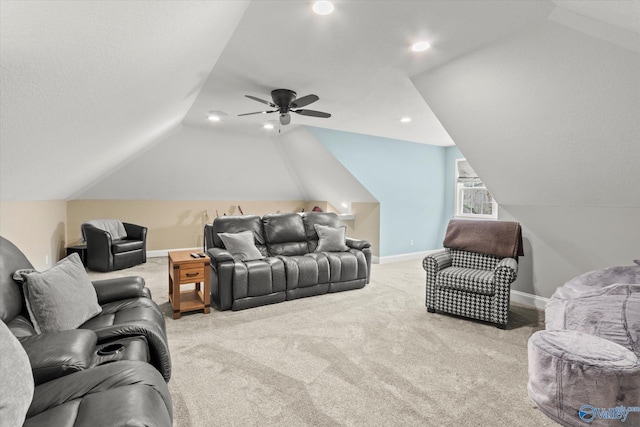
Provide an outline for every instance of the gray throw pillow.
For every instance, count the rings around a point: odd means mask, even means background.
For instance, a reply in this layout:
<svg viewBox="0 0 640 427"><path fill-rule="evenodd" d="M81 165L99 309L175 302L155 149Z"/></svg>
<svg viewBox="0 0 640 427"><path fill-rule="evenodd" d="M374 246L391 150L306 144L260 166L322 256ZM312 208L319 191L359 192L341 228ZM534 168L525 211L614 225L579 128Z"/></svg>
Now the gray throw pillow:
<svg viewBox="0 0 640 427"><path fill-rule="evenodd" d="M223 242L226 249L241 261L248 261L261 259L265 258L256 247L254 241L254 233L250 230L240 232L238 233L217 233Z"/></svg>
<svg viewBox="0 0 640 427"><path fill-rule="evenodd" d="M341 252L348 251L349 247L345 244L346 238L346 226L335 228L317 224L315 224L314 227L319 238L317 247L314 252Z"/></svg>
<svg viewBox="0 0 640 427"><path fill-rule="evenodd" d="M0 425L19 426L23 425L25 418L33 397L34 389L34 381L31 367L28 356L23 347L4 322L0 320L0 348L2 352L0 363L0 405Z"/></svg>
<svg viewBox="0 0 640 427"><path fill-rule="evenodd" d="M98 302L96 291L91 282L77 253L73 253L59 262L47 271L22 273L24 294L26 306L35 329L39 334L43 333L74 329L100 313L102 309Z"/></svg>

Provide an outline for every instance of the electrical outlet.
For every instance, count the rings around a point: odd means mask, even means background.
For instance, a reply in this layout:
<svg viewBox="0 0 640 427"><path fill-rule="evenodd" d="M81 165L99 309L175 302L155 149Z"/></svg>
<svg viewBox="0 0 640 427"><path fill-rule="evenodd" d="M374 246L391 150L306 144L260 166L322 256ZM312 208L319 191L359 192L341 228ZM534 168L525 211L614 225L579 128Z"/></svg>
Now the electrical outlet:
<svg viewBox="0 0 640 427"><path fill-rule="evenodd" d="M48 267L49 263L49 256L47 255L45 255L45 265L47 265Z"/></svg>
<svg viewBox="0 0 640 427"><path fill-rule="evenodd" d="M413 246L413 242L414 244L413 240L410 240L410 246Z"/></svg>

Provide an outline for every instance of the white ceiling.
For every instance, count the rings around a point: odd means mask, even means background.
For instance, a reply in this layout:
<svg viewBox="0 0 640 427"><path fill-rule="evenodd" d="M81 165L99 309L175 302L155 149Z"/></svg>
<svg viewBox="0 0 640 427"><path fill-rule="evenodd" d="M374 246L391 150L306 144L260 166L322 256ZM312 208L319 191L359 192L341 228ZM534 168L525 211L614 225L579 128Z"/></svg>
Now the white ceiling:
<svg viewBox="0 0 640 427"><path fill-rule="evenodd" d="M303 96L313 92L321 99L305 108L331 112L329 120L295 115L285 132L302 124L444 146L454 143L409 78L543 22L556 5L596 15L590 2L533 0L523 1L446 1L335 1L336 11L327 17L312 14L310 1L13 1L1 0L0 27L1 76L0 131L0 200L66 199L117 167L121 162L150 147L178 126L216 127L220 131L264 135L264 115L236 117L240 113L262 110L264 105L243 97L247 94L267 99L272 88L289 88ZM408 47L413 41L425 38L433 47L423 54L413 54ZM623 27L634 24L628 13L606 13L606 21L617 21ZM229 115L215 125L205 120L209 110L223 110ZM414 121L404 125L398 120L409 115Z"/></svg>
<svg viewBox="0 0 640 427"><path fill-rule="evenodd" d="M635 32L640 34L640 1L632 0L551 0L559 7L601 21L614 26Z"/></svg>
<svg viewBox="0 0 640 427"><path fill-rule="evenodd" d="M533 1L512 3L501 1L335 1L336 10L329 16L318 16L311 11L311 1L253 1L246 11L186 117L184 124L258 131L267 120L277 120L277 114L236 117L241 113L270 110L267 106L246 98L246 94L269 100L271 89L283 88L292 89L302 96L313 93L321 99L305 108L329 112L333 117L325 119L292 115L292 125L281 128L284 132L300 125L309 125L435 145L448 146L454 143L409 79L413 75L436 66L539 21L552 8L548 2ZM426 52L417 54L408 49L412 43L423 39L431 42L432 48ZM222 122L214 124L206 122L207 111L223 111L229 114ZM409 124L400 123L400 117L412 117Z"/></svg>
<svg viewBox="0 0 640 427"><path fill-rule="evenodd" d="M0 13L1 91L0 138L0 195L2 200L32 200L65 199L179 125L232 34L249 2L99 1L2 1Z"/></svg>

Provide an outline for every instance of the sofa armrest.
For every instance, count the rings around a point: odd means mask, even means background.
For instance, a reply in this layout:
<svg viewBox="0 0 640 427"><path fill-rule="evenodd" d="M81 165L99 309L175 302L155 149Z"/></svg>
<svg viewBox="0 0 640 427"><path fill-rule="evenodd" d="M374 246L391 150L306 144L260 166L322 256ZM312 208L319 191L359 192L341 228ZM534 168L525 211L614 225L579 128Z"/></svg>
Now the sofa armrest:
<svg viewBox="0 0 640 427"><path fill-rule="evenodd" d="M362 249L371 247L371 243L369 241L360 239L348 238L347 236L346 240L346 244L349 248L362 250Z"/></svg>
<svg viewBox="0 0 640 427"><path fill-rule="evenodd" d="M89 368L92 362L97 341L97 334L91 330L77 329L42 334L19 338L20 342L28 355L34 378L35 386L69 374Z"/></svg>
<svg viewBox="0 0 640 427"><path fill-rule="evenodd" d="M516 280L518 271L518 263L516 259L512 258L503 258L496 266L494 270L495 279L497 284L502 284L506 285L510 284Z"/></svg>
<svg viewBox="0 0 640 427"><path fill-rule="evenodd" d="M106 246L110 250L111 245L112 241L112 237L110 233L106 231L89 224L84 224L83 227L84 236L88 245L90 244L93 246Z"/></svg>
<svg viewBox="0 0 640 427"><path fill-rule="evenodd" d="M422 266L426 272L426 297L425 304L429 312L435 312L436 308L436 298L438 291L436 284L436 279L439 271L440 271L451 266L453 261L453 257L448 249L442 249L426 256L423 260Z"/></svg>
<svg viewBox="0 0 640 427"><path fill-rule="evenodd" d="M151 298L151 294L150 289L146 288L144 278L137 276L128 276L119 278L100 280L92 282L97 294L99 304L101 305L116 301L140 297L146 297Z"/></svg>
<svg viewBox="0 0 640 427"><path fill-rule="evenodd" d="M218 263L228 261L235 261L234 257L229 251L219 248L216 247L208 249L207 253L214 263Z"/></svg>
<svg viewBox="0 0 640 427"><path fill-rule="evenodd" d="M84 236L86 240L87 248L87 267L93 270L100 271L109 271L113 269L113 257L111 252L112 242L112 237L110 233L89 224L83 224L82 228Z"/></svg>
<svg viewBox="0 0 640 427"><path fill-rule="evenodd" d="M123 223L123 225L127 234L127 239L132 240L146 240L147 228L139 225L128 223Z"/></svg>
<svg viewBox="0 0 640 427"><path fill-rule="evenodd" d="M427 273L435 273L451 266L452 264L452 257L450 253L447 249L442 249L442 250L432 253L426 256L423 261L423 267Z"/></svg>

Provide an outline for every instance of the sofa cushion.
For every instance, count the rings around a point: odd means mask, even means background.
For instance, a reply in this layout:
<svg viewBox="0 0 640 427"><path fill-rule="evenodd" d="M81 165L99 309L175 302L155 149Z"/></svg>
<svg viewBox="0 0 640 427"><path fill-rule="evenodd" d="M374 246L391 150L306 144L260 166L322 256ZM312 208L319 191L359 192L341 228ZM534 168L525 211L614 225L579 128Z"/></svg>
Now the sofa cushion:
<svg viewBox="0 0 640 427"><path fill-rule="evenodd" d="M252 215L245 215L243 216L224 216L216 218L210 227L205 227L206 238L208 247L214 247L223 248L224 244L219 234L222 233L239 233L250 229L254 235L254 241L257 248L263 256L267 255L264 235L260 216Z"/></svg>
<svg viewBox="0 0 640 427"><path fill-rule="evenodd" d="M241 261L249 261L263 259L264 257L256 247L254 241L254 233L250 230L237 233L220 233L218 234L224 244L225 248Z"/></svg>
<svg viewBox="0 0 640 427"><path fill-rule="evenodd" d="M329 283L329 265L325 257L320 254L320 258L315 258L308 255L303 256L292 256L280 257L285 265L287 290L303 287L308 287L323 283Z"/></svg>
<svg viewBox="0 0 640 427"><path fill-rule="evenodd" d="M39 272L23 273L25 301L34 327L38 333L52 332L73 329L100 313L102 309L97 300L97 296L77 253L73 253L59 262L47 271Z"/></svg>
<svg viewBox="0 0 640 427"><path fill-rule="evenodd" d="M143 249L145 242L141 240L129 240L125 239L121 240L112 241L112 253L116 254L119 253L123 253Z"/></svg>
<svg viewBox="0 0 640 427"><path fill-rule="evenodd" d="M449 288L477 294L488 295L493 295L495 292L495 286L494 273L490 271L458 267L448 267L439 272L436 278L436 285L440 287Z"/></svg>
<svg viewBox="0 0 640 427"><path fill-rule="evenodd" d="M303 255L309 252L305 234L304 226L301 215L294 213L287 213L285 214L267 214L262 218L263 223L265 238L269 252L273 256L290 256Z"/></svg>
<svg viewBox="0 0 640 427"><path fill-rule="evenodd" d="M117 361L61 377L35 387L33 400L28 410L24 427L45 426L139 426L170 427L172 423L172 403L168 388L160 375L149 363L137 361Z"/></svg>
<svg viewBox="0 0 640 427"><path fill-rule="evenodd" d="M336 228L341 226L342 224L337 214L330 212L307 212L302 215L309 252L314 252L317 246L319 238L315 226L316 224Z"/></svg>
<svg viewBox="0 0 640 427"><path fill-rule="evenodd" d="M349 251L347 252L332 252L324 254L329 262L330 268L330 279L331 283L344 282L360 279L366 279L367 275L367 264L365 256L361 251Z"/></svg>
<svg viewBox="0 0 640 427"><path fill-rule="evenodd" d="M315 228L319 238L318 245L315 250L315 252L341 252L348 251L349 249L345 242L346 240L346 226L342 226L336 228L315 224Z"/></svg>
<svg viewBox="0 0 640 427"><path fill-rule="evenodd" d="M471 252L451 249L450 251L452 258L452 266L457 267L469 268L471 269L488 270L493 271L501 260L502 258L494 256Z"/></svg>

